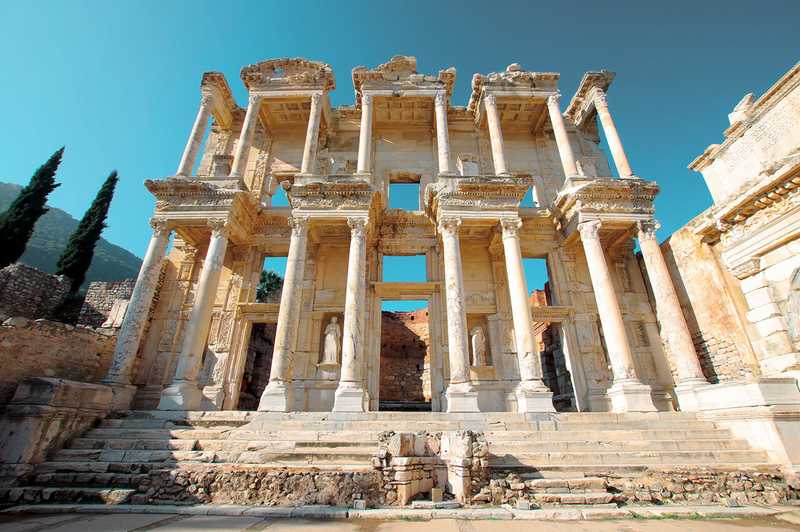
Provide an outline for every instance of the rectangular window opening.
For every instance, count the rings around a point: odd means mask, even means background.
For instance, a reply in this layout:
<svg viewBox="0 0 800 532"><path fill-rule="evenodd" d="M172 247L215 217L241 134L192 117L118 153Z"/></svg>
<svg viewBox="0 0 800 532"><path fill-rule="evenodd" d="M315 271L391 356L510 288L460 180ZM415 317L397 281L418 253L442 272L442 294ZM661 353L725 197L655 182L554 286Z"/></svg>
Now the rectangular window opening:
<svg viewBox="0 0 800 532"><path fill-rule="evenodd" d="M401 183L393 183L389 183L389 197L388 201L390 209L400 209L410 211L416 211L420 210L420 182L410 183L405 182Z"/></svg>

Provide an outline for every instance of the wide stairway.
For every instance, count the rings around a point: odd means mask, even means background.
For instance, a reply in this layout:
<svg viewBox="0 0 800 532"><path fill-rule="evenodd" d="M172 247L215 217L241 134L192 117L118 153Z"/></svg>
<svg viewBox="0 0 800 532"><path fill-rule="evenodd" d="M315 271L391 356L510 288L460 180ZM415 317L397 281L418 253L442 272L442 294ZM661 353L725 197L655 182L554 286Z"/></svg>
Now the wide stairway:
<svg viewBox="0 0 800 532"><path fill-rule="evenodd" d="M751 449L746 441L734 438L729 431L689 413L616 414L604 413L577 413L522 415L511 413L455 414L431 412L314 413L198 412L133 411L110 417L37 466L27 487L14 488L13 502L94 502L115 503L134 502L138 484L152 471L195 465L234 465L244 467L363 471L372 470L372 458L377 454L379 433L386 431L403 432L471 430L486 434L493 477L512 474L541 488L543 504L607 503L602 473L611 471L621 475L637 475L649 468L716 467L758 468L771 467L765 453Z"/></svg>

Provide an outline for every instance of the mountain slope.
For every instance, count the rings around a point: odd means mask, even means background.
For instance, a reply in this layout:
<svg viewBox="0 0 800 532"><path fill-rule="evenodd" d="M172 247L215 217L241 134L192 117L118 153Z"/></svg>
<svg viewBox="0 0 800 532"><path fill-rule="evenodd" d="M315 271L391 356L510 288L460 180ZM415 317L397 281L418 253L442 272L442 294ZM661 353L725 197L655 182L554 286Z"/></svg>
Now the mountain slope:
<svg viewBox="0 0 800 532"><path fill-rule="evenodd" d="M32 237L20 261L24 263L50 273L54 272L59 257L66 245L70 235L78 225L78 221L63 210L48 205L49 211L41 217L37 223ZM113 281L137 276L142 261L132 253L101 238L97 244L91 265L87 273L85 286L92 281ZM22 188L20 185L0 182L0 213L6 210Z"/></svg>

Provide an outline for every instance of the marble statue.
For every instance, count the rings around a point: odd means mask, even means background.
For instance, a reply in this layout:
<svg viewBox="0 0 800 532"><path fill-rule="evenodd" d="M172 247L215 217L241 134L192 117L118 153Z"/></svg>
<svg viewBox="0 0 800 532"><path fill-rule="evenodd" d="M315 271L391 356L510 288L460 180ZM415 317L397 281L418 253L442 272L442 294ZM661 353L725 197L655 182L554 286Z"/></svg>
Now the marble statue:
<svg viewBox="0 0 800 532"><path fill-rule="evenodd" d="M482 326L474 326L470 333L471 343L473 356L472 365L475 366L484 366L488 365L486 349L486 337Z"/></svg>
<svg viewBox="0 0 800 532"><path fill-rule="evenodd" d="M322 364L338 364L339 358L339 353L341 342L341 329L338 323L338 318L334 316L326 327L324 333L323 351Z"/></svg>

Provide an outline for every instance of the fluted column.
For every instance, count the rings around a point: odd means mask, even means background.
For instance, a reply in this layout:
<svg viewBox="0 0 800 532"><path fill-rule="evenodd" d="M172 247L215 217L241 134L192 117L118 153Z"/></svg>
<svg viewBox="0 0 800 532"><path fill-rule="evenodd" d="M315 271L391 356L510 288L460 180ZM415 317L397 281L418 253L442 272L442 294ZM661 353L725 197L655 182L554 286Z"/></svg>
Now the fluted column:
<svg viewBox="0 0 800 532"><path fill-rule="evenodd" d="M318 143L322 96L320 93L313 93L310 99L310 113L301 166L301 173L306 174L314 174L317 153L317 149Z"/></svg>
<svg viewBox="0 0 800 532"><path fill-rule="evenodd" d="M445 288L450 381L446 394L448 402L448 412L478 412L477 393L473 390L470 379L470 367L466 311L464 304L464 287L460 243L458 231L462 219L455 217L443 217L439 222L439 231L441 235L444 263Z"/></svg>
<svg viewBox="0 0 800 532"><path fill-rule="evenodd" d="M603 129L609 148L620 178L633 178L634 176L620 139L617 129L609 111L605 93L596 89L593 94L592 99Z"/></svg>
<svg viewBox="0 0 800 532"><path fill-rule="evenodd" d="M201 101L197 116L193 126L179 165L175 175L185 177L191 175L192 171L208 122L212 110L213 98L211 94L206 93L201 96Z"/></svg>
<svg viewBox="0 0 800 532"><path fill-rule="evenodd" d="M553 94L547 98L547 106L556 142L565 176L569 177L578 175L575 158L570 141L568 136L559 104L560 94Z"/></svg>
<svg viewBox="0 0 800 532"><path fill-rule="evenodd" d="M288 219L292 230L284 280L280 302L269 382L261 397L258 411L270 411L287 412L291 410L292 404L291 383L292 379L291 370L297 336L306 258L309 218L294 216Z"/></svg>
<svg viewBox="0 0 800 532"><path fill-rule="evenodd" d="M361 120L360 125L358 158L357 167L357 174L370 174L371 168L372 128L372 112L373 96L369 94L363 94L362 99Z"/></svg>
<svg viewBox="0 0 800 532"><path fill-rule="evenodd" d="M366 311L365 304L366 274L366 217L348 217L348 224L351 229L351 236L349 252L342 340L342 361L340 381L335 394L334 411L362 412L367 410L365 393L362 376L362 372L365 335L362 326L362 317Z"/></svg>
<svg viewBox="0 0 800 532"><path fill-rule="evenodd" d="M507 168L504 147L504 143L499 113L497 109L496 98L493 94L489 93L484 96L484 104L486 111L489 132L494 166L496 175L502 176L506 176L510 175Z"/></svg>
<svg viewBox="0 0 800 532"><path fill-rule="evenodd" d="M196 410L201 407L202 393L197 383L197 377L202 367L203 356L207 347L207 341L212 314L227 247L229 228L225 220L210 220L211 236L208 248L196 289L193 306L185 332L176 370L172 383L162 391L158 408L162 410Z"/></svg>
<svg viewBox="0 0 800 532"><path fill-rule="evenodd" d="M650 394L649 387L642 384L636 373L634 358L626 335L624 321L599 235L601 221L588 221L578 225L585 254L600 320L613 373L613 383L608 393L612 403L612 410L616 412L635 411L650 411L655 410Z"/></svg>
<svg viewBox="0 0 800 532"><path fill-rule="evenodd" d="M536 345L525 277L518 232L523 223L517 216L500 219L509 292L520 373L520 383L517 393L519 412L553 412L552 394L543 382L541 361Z"/></svg>
<svg viewBox="0 0 800 532"><path fill-rule="evenodd" d="M654 298L654 304L662 335L676 367L678 380L676 392L681 410L697 410L697 404L693 391L699 385L708 384L703 373L681 306L660 247L656 238L657 222L637 222L638 239Z"/></svg>
<svg viewBox="0 0 800 532"><path fill-rule="evenodd" d="M248 105L241 131L239 140L237 144L232 165L231 173L231 177L235 177L242 178L244 174L258 118L262 96L250 93L248 101Z"/></svg>
<svg viewBox="0 0 800 532"><path fill-rule="evenodd" d="M434 98L437 140L439 174L451 174L450 157L450 145L447 116L447 95L445 91L441 91L436 93Z"/></svg>

